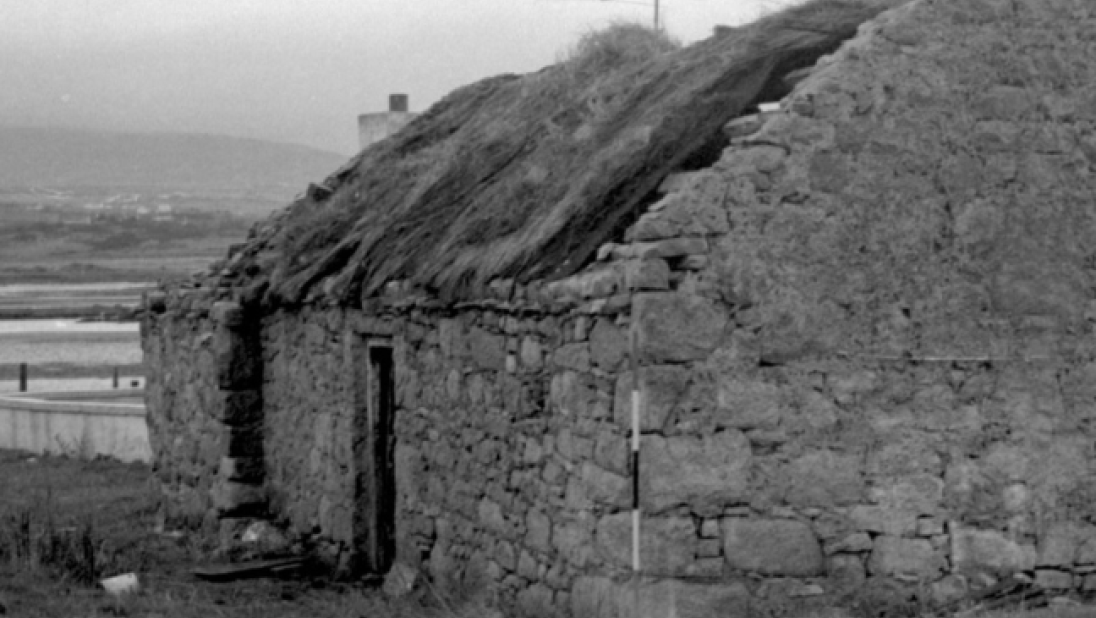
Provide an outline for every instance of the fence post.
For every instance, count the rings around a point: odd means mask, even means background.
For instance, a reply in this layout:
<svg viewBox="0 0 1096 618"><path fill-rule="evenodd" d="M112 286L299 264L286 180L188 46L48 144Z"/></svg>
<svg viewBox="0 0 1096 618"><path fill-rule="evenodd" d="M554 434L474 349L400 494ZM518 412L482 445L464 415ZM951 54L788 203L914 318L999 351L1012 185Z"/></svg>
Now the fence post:
<svg viewBox="0 0 1096 618"><path fill-rule="evenodd" d="M26 392L28 387L28 367L26 363L20 363L19 368L19 392Z"/></svg>
<svg viewBox="0 0 1096 618"><path fill-rule="evenodd" d="M112 384L114 389L119 389L119 371L118 367L113 367L113 380Z"/></svg>

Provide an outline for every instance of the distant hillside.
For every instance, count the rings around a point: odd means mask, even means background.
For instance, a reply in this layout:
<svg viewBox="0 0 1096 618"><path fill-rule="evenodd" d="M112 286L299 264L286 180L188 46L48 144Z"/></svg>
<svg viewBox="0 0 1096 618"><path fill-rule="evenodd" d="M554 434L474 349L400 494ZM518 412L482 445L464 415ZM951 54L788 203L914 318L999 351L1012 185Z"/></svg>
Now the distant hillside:
<svg viewBox="0 0 1096 618"><path fill-rule="evenodd" d="M344 156L303 146L213 135L185 134L126 134L59 129L13 128L0 127L0 188L31 187L62 188L151 188L212 194L250 194L285 202L304 189L310 181L320 181L346 161Z"/></svg>

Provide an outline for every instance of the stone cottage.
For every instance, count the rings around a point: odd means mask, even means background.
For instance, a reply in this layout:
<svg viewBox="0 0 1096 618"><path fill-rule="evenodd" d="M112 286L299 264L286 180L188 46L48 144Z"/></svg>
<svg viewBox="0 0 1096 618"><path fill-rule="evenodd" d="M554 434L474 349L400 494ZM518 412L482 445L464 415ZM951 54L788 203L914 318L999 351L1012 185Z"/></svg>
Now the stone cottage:
<svg viewBox="0 0 1096 618"><path fill-rule="evenodd" d="M147 297L143 330L151 436L166 522L230 536L253 517L275 521L348 571L386 572L395 562L418 568L440 585L475 581L530 614L607 615L631 563L630 391L638 384L642 423L639 488L643 571L697 604L834 598L869 585L909 586L945 601L1019 572L1051 590L1096 590L1096 205L1096 5L1088 0L817 0L679 50L616 58L611 72L577 59L525 76L499 76L456 91L388 140L372 146L267 222L207 273Z"/></svg>

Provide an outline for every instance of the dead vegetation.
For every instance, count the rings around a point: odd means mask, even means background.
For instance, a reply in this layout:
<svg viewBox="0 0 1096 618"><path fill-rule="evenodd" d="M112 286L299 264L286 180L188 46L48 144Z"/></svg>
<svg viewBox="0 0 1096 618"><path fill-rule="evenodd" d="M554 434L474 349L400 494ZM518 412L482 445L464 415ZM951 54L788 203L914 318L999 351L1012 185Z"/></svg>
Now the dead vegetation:
<svg viewBox="0 0 1096 618"><path fill-rule="evenodd" d="M711 143L726 122L788 92L784 75L812 64L855 34L860 24L904 0L815 0L679 50L662 34L623 24L579 42L571 59L527 76L502 75L456 90L394 136L368 149L324 182L330 190L311 192L254 239L235 268L269 282L268 302L290 304L302 301L320 281L329 280L315 292L354 304L372 295L387 282L402 279L447 298L472 296L493 278L533 279L566 276L588 263L599 245L620 234L638 215L664 177L685 165L711 164L693 157L699 152L720 153Z"/></svg>

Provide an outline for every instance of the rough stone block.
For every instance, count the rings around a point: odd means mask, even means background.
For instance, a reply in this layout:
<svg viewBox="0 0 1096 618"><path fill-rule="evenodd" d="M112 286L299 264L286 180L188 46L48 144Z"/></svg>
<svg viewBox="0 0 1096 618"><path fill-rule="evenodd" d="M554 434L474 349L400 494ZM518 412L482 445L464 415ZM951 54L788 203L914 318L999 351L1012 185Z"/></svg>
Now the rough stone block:
<svg viewBox="0 0 1096 618"><path fill-rule="evenodd" d="M791 483L786 498L787 502L793 506L810 507L828 507L855 503L859 501L864 491L864 482L859 470L860 460L857 456L837 453L830 451L819 451L804 455L790 464Z"/></svg>
<svg viewBox="0 0 1096 618"><path fill-rule="evenodd" d="M859 588L866 581L866 571L862 560L857 554L835 554L828 559L827 573L839 589L848 590Z"/></svg>
<svg viewBox="0 0 1096 618"><path fill-rule="evenodd" d="M640 368L639 386L641 401L641 432L661 432L665 430L668 421L677 410L683 407L686 402L691 374L688 369L675 365L657 365ZM630 435L632 422L631 413L632 406L633 372L628 371L619 373L616 383L613 402L614 421L625 435Z"/></svg>
<svg viewBox="0 0 1096 618"><path fill-rule="evenodd" d="M608 431L601 431L598 435L595 445L594 458L594 463L607 470L621 474L627 474L629 470L629 449L626 436Z"/></svg>
<svg viewBox="0 0 1096 618"><path fill-rule="evenodd" d="M873 544L871 537L867 533L858 532L844 537L839 540L825 544L825 554L848 553L858 553L871 551Z"/></svg>
<svg viewBox="0 0 1096 618"><path fill-rule="evenodd" d="M930 591L935 602L940 604L947 603L961 599L967 595L969 588L969 584L964 576L951 574L944 577L930 586Z"/></svg>
<svg viewBox="0 0 1096 618"><path fill-rule="evenodd" d="M944 482L940 477L929 474L918 474L909 476L890 479L885 483L873 488L870 493L872 501L884 507L902 511L914 512L919 515L928 515L935 514L939 509L943 500Z"/></svg>
<svg viewBox="0 0 1096 618"><path fill-rule="evenodd" d="M628 478L605 470L590 462L586 462L582 465L580 477L584 494L589 499L599 504L624 508L631 504L631 484Z"/></svg>
<svg viewBox="0 0 1096 618"><path fill-rule="evenodd" d="M498 371L504 371L506 367L506 349L504 337L478 328L471 328L466 338L467 351L475 364L482 368Z"/></svg>
<svg viewBox="0 0 1096 618"><path fill-rule="evenodd" d="M555 366L580 372L587 372L590 368L590 346L586 343L573 343L561 347L554 352L552 360Z"/></svg>
<svg viewBox="0 0 1096 618"><path fill-rule="evenodd" d="M644 438L640 476L642 504L646 512L658 513L679 505L688 505L694 510L731 504L744 498L748 488L749 476L748 471L752 456L749 442L743 434L734 429L700 437L680 436L666 438L650 436Z"/></svg>
<svg viewBox="0 0 1096 618"><path fill-rule="evenodd" d="M809 577L822 575L825 566L821 546L808 525L799 521L782 519L760 520L740 518L724 518L722 522L725 560L732 569L770 575L796 577Z"/></svg>
<svg viewBox="0 0 1096 618"><path fill-rule="evenodd" d="M575 567L581 569L589 563L593 556L593 532L591 527L579 522L568 521L566 522L558 522L553 526L552 535L552 544L562 557Z"/></svg>
<svg viewBox="0 0 1096 618"><path fill-rule="evenodd" d="M957 527L951 531L951 562L955 571L961 573L970 573L985 572L1006 574L1033 569L1037 558L1035 547L1028 545L1021 545L1010 540L1001 533L993 530L985 530Z"/></svg>
<svg viewBox="0 0 1096 618"><path fill-rule="evenodd" d="M610 319L602 318L597 320L589 335L590 359L594 365L608 371L614 371L628 359L629 348L628 333L614 324Z"/></svg>
<svg viewBox="0 0 1096 618"><path fill-rule="evenodd" d="M654 565L663 573L683 573L686 567L694 561L698 539L692 518L684 517L644 518L641 523L641 564ZM628 511L603 517L597 524L596 543L599 554L611 563L621 567L631 566L632 546L632 515Z"/></svg>
<svg viewBox="0 0 1096 618"><path fill-rule="evenodd" d="M542 552L549 553L552 547L551 543L552 525L551 521L547 515L536 509L530 509L526 516L526 535L525 540L527 545Z"/></svg>
<svg viewBox="0 0 1096 618"><path fill-rule="evenodd" d="M977 118L983 120L1017 120L1030 113L1036 107L1037 99L1029 89L1015 86L1001 86L992 86L978 99L973 102L972 110Z"/></svg>
<svg viewBox="0 0 1096 618"><path fill-rule="evenodd" d="M503 515L501 506L497 503L489 499L485 498L480 501L477 509L480 523L487 529L504 537L509 537L512 533L512 528Z"/></svg>
<svg viewBox="0 0 1096 618"><path fill-rule="evenodd" d="M721 427L732 427L740 429L771 429L777 427L790 409L786 396L776 385L753 380L728 377L719 381L717 388L717 406L715 412L715 423Z"/></svg>
<svg viewBox="0 0 1096 618"><path fill-rule="evenodd" d="M640 358L646 363L681 362L706 358L721 342L728 319L727 313L710 301L703 298L674 293L644 293L636 296L633 308L633 318Z"/></svg>
<svg viewBox="0 0 1096 618"><path fill-rule="evenodd" d="M917 524L917 536L924 538L936 537L944 534L944 526L942 521L932 517L923 517L918 519Z"/></svg>
<svg viewBox="0 0 1096 618"><path fill-rule="evenodd" d="M649 242L635 243L631 248L633 256L643 260L678 257L693 254L703 254L708 252L709 248L707 241L703 238L691 237L680 237Z"/></svg>
<svg viewBox="0 0 1096 618"><path fill-rule="evenodd" d="M523 616L548 616L557 615L553 603L553 594L552 590L543 584L537 583L519 592L516 598L517 605Z"/></svg>
<svg viewBox="0 0 1096 618"><path fill-rule="evenodd" d="M859 505L850 510L849 516L860 530L899 537L904 536L912 536L916 533L917 525L917 516L916 512L880 506L873 506Z"/></svg>
<svg viewBox="0 0 1096 618"><path fill-rule="evenodd" d="M918 582L929 582L938 578L947 566L945 557L936 551L928 540L920 539L907 539L888 536L880 536L874 540L873 548L869 562L869 568L872 574L891 576L901 581Z"/></svg>
<svg viewBox="0 0 1096 618"><path fill-rule="evenodd" d="M650 241L663 239L681 235L683 231L680 225L659 213L648 213L641 216L630 230L628 237L638 241Z"/></svg>
<svg viewBox="0 0 1096 618"><path fill-rule="evenodd" d="M630 260L621 264L624 274L625 287L629 290L643 291L650 290L665 290L670 288L670 269L665 259L640 259L638 260Z"/></svg>
<svg viewBox="0 0 1096 618"><path fill-rule="evenodd" d="M1055 567L1068 569L1074 565L1077 560L1079 551L1090 540L1096 538L1096 530L1090 527L1068 522L1057 522L1050 525L1040 539L1038 546L1038 556L1036 562L1036 567Z"/></svg>
<svg viewBox="0 0 1096 618"><path fill-rule="evenodd" d="M1065 590L1072 589L1074 582L1074 578L1072 574L1066 571L1047 569L1037 569L1035 572L1035 584L1043 589L1054 590Z"/></svg>
<svg viewBox="0 0 1096 618"><path fill-rule="evenodd" d="M520 357L522 366L526 368L535 370L540 368L543 364L543 358L542 345L535 339L530 337L526 337L522 339L520 350Z"/></svg>

